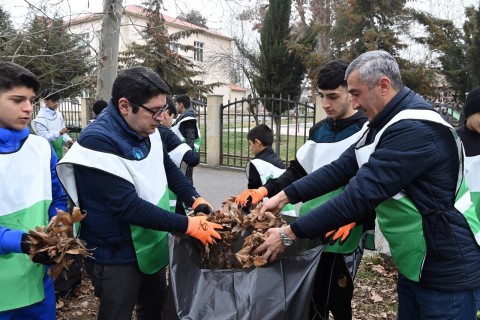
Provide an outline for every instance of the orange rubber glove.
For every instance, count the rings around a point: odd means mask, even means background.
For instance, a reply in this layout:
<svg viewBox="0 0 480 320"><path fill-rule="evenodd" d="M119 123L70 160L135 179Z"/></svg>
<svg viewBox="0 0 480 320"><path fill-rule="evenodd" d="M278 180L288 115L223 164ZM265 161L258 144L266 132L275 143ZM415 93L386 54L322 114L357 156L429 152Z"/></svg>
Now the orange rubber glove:
<svg viewBox="0 0 480 320"><path fill-rule="evenodd" d="M187 234L201 241L205 246L206 242L213 244L214 242L213 238L222 239L218 232L215 231L215 229L224 229L221 225L207 221L207 216L196 216L194 217L188 217L188 227L186 233Z"/></svg>
<svg viewBox="0 0 480 320"><path fill-rule="evenodd" d="M211 214L215 215L216 214L214 209L213 206L201 197L198 197L194 202L192 206L193 211L194 209L194 214L196 215L201 212L202 213L207 214Z"/></svg>
<svg viewBox="0 0 480 320"><path fill-rule="evenodd" d="M351 230L356 226L355 222L348 224L339 228L340 229L333 230L327 233L326 232L325 238L329 238L330 236L329 243L330 245L334 244L338 239L340 245L342 245L346 240L350 234Z"/></svg>
<svg viewBox="0 0 480 320"><path fill-rule="evenodd" d="M247 205L248 199L250 196L251 198L251 204L255 205L257 204L265 198L268 194L268 190L264 187L261 187L257 189L247 189L241 192L237 197L235 203L238 205L243 206Z"/></svg>

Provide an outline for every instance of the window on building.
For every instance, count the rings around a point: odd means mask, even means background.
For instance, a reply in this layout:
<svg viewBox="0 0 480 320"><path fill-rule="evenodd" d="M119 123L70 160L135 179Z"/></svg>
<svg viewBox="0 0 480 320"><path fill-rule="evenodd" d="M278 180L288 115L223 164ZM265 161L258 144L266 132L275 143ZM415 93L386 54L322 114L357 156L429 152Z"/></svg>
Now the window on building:
<svg viewBox="0 0 480 320"><path fill-rule="evenodd" d="M202 62L203 60L203 55L204 43L195 41L194 44L195 49L194 54L194 60Z"/></svg>
<svg viewBox="0 0 480 320"><path fill-rule="evenodd" d="M78 35L78 40L80 45L85 45L89 43L90 43L90 35L87 31L86 33L82 33Z"/></svg>
<svg viewBox="0 0 480 320"><path fill-rule="evenodd" d="M179 44L176 42L171 42L170 45L170 49L175 52L178 53L179 51Z"/></svg>

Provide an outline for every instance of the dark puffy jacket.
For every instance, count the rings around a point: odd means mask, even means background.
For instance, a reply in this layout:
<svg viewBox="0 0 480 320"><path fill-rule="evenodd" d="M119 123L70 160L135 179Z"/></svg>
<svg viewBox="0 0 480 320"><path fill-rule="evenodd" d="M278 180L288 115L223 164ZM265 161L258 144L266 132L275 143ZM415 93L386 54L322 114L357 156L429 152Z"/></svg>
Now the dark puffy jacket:
<svg viewBox="0 0 480 320"><path fill-rule="evenodd" d="M424 286L439 290L451 291L475 288L480 287L480 248L476 243L463 215L453 207L454 203L459 164L456 145L451 132L447 127L431 122L416 120L403 120L389 127L384 133L375 151L359 170L352 145L339 159L291 185L284 190L292 203L311 199L348 183L344 192L303 217L296 220L291 226L294 233L301 238L313 238L353 221L358 221L371 209L403 190L422 214L430 210L444 212L431 222L435 227L423 226L427 242L427 253L420 282ZM372 142L376 133L395 115L404 109L426 109L431 108L423 99L408 88L403 88L369 125L371 129L368 141Z"/></svg>
<svg viewBox="0 0 480 320"><path fill-rule="evenodd" d="M80 207L88 212L86 217L81 224L80 237L86 241L88 248L95 248L93 255L96 263L107 265L114 265L132 263L137 262L130 231L130 225L136 225L147 228L163 231L174 231L184 233L188 225L187 217L178 215L159 208L151 203L140 198L137 193L133 184L121 178L99 170L76 165L74 169L79 197ZM131 160L142 159L147 156L150 149L150 140L139 135L129 128L110 101L108 106L95 121L85 128L77 142L84 147L102 152L114 154ZM180 195L181 200L190 205L194 202L191 197L199 195L186 178L172 161L164 147L164 164L169 188L175 193Z"/></svg>
<svg viewBox="0 0 480 320"><path fill-rule="evenodd" d="M281 169L285 169L285 165L281 159L274 151L269 145L252 159L259 159L267 162ZM259 173L256 166L249 164L246 169L249 170L248 175L248 189L260 188L263 184Z"/></svg>

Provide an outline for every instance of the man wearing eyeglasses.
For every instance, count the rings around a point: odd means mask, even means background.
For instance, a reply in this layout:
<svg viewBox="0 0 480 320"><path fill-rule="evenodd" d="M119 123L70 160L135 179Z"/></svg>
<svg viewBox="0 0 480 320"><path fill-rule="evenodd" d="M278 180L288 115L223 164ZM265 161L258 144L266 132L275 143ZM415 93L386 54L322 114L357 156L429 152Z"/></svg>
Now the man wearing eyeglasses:
<svg viewBox="0 0 480 320"><path fill-rule="evenodd" d="M205 242L213 243L213 238L221 238L214 229L222 227L206 221L204 216L189 217L169 212L169 188L184 202L191 206L195 212L212 212L213 208L199 194L169 157L157 131L160 116L164 110L169 89L165 82L152 70L144 67L134 67L124 70L113 83L112 98L107 107L94 122L84 129L78 140L59 164L57 169L61 182L76 205L87 211L87 217L82 221L80 236L93 251L93 259L88 261L96 296L100 298L98 319L131 319L135 305L137 319L158 319L162 313L165 294L165 267L168 263L167 233L162 231L185 233Z"/></svg>

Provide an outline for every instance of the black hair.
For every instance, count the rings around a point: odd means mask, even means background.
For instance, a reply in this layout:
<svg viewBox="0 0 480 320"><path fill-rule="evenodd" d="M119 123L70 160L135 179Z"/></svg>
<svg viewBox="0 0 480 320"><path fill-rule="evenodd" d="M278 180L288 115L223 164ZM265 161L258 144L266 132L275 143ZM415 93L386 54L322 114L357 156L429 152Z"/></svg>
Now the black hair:
<svg viewBox="0 0 480 320"><path fill-rule="evenodd" d="M174 115L176 117L178 113L175 107L175 105L171 97L167 96L167 110L169 115Z"/></svg>
<svg viewBox="0 0 480 320"><path fill-rule="evenodd" d="M62 98L61 97L59 90L54 88L44 89L41 95L41 98L45 100L58 101Z"/></svg>
<svg viewBox="0 0 480 320"><path fill-rule="evenodd" d="M180 95L175 98L175 102L180 103L182 103L185 109L189 108L191 104L191 100L189 96L185 94L184 95Z"/></svg>
<svg viewBox="0 0 480 320"><path fill-rule="evenodd" d="M36 76L31 72L25 68L17 64L10 62L0 61L0 92L8 91L17 86L24 86L30 88L34 90L35 94L38 93L40 86L39 82Z"/></svg>
<svg viewBox="0 0 480 320"><path fill-rule="evenodd" d="M137 113L139 106L134 104L143 104L147 102L152 98L161 94L166 94L169 92L169 88L165 81L155 72L152 69L145 67L138 66L126 69L118 75L113 84L112 93L112 103L118 110L118 102L121 98L125 98L133 104L132 111L133 113Z"/></svg>
<svg viewBox="0 0 480 320"><path fill-rule="evenodd" d="M263 124L259 124L250 130L247 135L247 139L252 142L258 139L265 147L272 146L273 142L273 132L267 125Z"/></svg>
<svg viewBox="0 0 480 320"><path fill-rule="evenodd" d="M329 62L324 66L320 69L317 80L317 88L324 90L332 90L337 88L341 86L347 87L347 82L345 78L345 73L349 65L349 63L343 60L333 60Z"/></svg>
<svg viewBox="0 0 480 320"><path fill-rule="evenodd" d="M92 109L93 113L97 116L101 113L101 111L107 107L108 103L106 101L102 100L98 100L93 104Z"/></svg>

